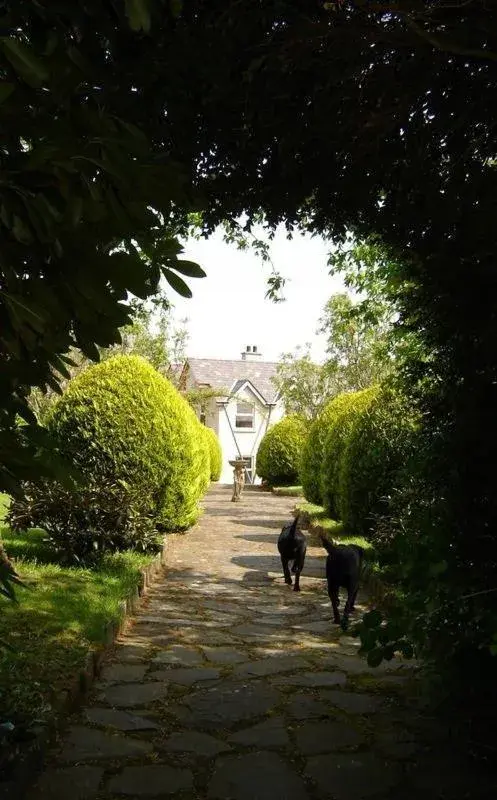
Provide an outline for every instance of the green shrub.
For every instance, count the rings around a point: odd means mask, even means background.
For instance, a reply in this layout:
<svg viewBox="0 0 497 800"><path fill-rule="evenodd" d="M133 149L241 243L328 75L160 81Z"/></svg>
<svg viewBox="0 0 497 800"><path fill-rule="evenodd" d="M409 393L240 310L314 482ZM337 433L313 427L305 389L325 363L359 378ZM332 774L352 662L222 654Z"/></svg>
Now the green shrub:
<svg viewBox="0 0 497 800"><path fill-rule="evenodd" d="M321 468L321 492L324 505L330 517L334 519L341 519L341 512L338 501L340 476L342 459L352 427L358 415L373 399L377 390L373 388L360 391L341 394L332 400L327 410L326 427Z"/></svg>
<svg viewBox="0 0 497 800"><path fill-rule="evenodd" d="M419 420L404 396L389 388L382 388L359 412L351 428L347 443L342 455L339 480L338 503L341 518L346 529L357 534L370 534L374 528L375 519L387 512L392 494L400 484L403 472L407 469L413 450Z"/></svg>
<svg viewBox="0 0 497 800"><path fill-rule="evenodd" d="M65 393L56 404L47 422L48 429L68 458L79 468L86 481L85 488L75 490L67 511L66 530L73 530L73 519L84 520L88 496L93 496L93 507L104 516L112 515L113 502L103 487L118 487L127 493L129 504L123 511L120 533L128 539L129 526L126 520L136 517L135 508L166 530L188 528L198 517L198 500L209 483L209 456L201 425L191 408L171 383L142 358L135 356L116 356L90 368L71 381ZM61 519L59 511L51 524L48 508L43 508L43 492L38 492L36 507L32 510L44 524L50 534L60 539ZM93 518L91 528L105 528L107 522ZM33 515L33 524L39 524Z"/></svg>
<svg viewBox="0 0 497 800"><path fill-rule="evenodd" d="M210 464L210 481L218 481L220 477L222 468L222 452L220 443L218 437L213 429L205 427L205 435L209 452Z"/></svg>
<svg viewBox="0 0 497 800"><path fill-rule="evenodd" d="M302 450L307 436L307 424L303 419L295 415L286 417L269 429L263 438L258 450L256 462L256 473L271 486L281 486L295 484L299 477L299 469Z"/></svg>
<svg viewBox="0 0 497 800"><path fill-rule="evenodd" d="M19 532L33 528L42 528L46 533L46 543L57 556L60 563L78 562L87 564L93 560L99 560L104 553L132 549L147 552L158 550L160 539L153 518L140 493L131 490L120 483L113 484L106 482L98 485L93 481L87 486L70 489L53 482L45 481L35 484L31 483L24 486L24 495L13 502L8 518L11 530Z"/></svg>
<svg viewBox="0 0 497 800"><path fill-rule="evenodd" d="M321 473L324 450L324 446L329 420L333 420L334 414L333 400L329 401L317 418L312 422L301 456L300 473L304 495L309 502L320 505L323 503Z"/></svg>

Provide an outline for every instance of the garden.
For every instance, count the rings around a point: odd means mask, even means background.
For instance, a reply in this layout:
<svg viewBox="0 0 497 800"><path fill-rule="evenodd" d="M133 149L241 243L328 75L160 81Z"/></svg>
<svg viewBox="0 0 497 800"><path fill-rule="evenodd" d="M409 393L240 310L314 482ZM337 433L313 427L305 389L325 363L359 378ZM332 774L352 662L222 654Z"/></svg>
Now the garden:
<svg viewBox="0 0 497 800"><path fill-rule="evenodd" d="M172 384L140 356L118 355L88 368L70 382L64 394L51 406L44 427L68 473L59 482L29 480L14 498L2 494L2 542L22 584L7 584L10 591L14 588L19 604L3 602L0 620L0 704L2 721L9 727L12 739L28 735L31 727L50 721L64 694L85 667L89 651L101 649L108 641L108 627L122 622L124 601L141 587L143 569L151 563L167 531L183 531L195 523L199 514L199 503L211 480L219 477L221 453L216 435L198 421L193 409Z"/></svg>
<svg viewBox="0 0 497 800"><path fill-rule="evenodd" d="M308 359L286 362L291 413L304 418L312 445L287 481L302 484L317 513L372 543L380 570L397 587L385 619L379 613L363 621L362 642L372 659L389 658L396 647L412 648L430 668L435 699L465 727L468 748L491 758L495 751L497 624L497 496L495 492L497 342L495 228L496 166L497 8L484 0L370 3L365 0L272 0L256 5L250 0L131 0L61 4L17 0L2 4L0 113L3 133L2 156L0 318L0 490L10 497L6 546L21 555L25 582L30 569L72 571L71 576L99 575L108 586L136 569L139 562L123 562L132 539L144 559L157 547L158 533L192 524L209 479L208 451L188 409L146 364L108 359L77 376L59 402L42 410L46 396L63 390L76 361L100 361L103 350L124 345L122 331L132 323L134 300L152 301L162 288L189 296L188 280L205 274L199 266L181 258L183 240L192 232L205 237L221 226L227 240L243 248L252 245L268 264L258 225L271 237L279 226L321 236L330 242L329 269L365 300L343 315L343 299L327 309L336 334L351 340L347 372L330 339L328 371L316 373ZM3 638L14 650L2 650L2 669L13 672L23 608L45 611L1 559ZM118 373L133 411L133 425L111 389ZM280 301L285 277L270 270L267 297ZM355 350L357 325L368 345L365 362ZM369 369L386 345L385 370ZM149 389L142 397L130 376L136 372ZM292 453L299 426L292 423ZM10 606L13 590L23 603ZM150 452L140 437L150 433ZM84 636L95 636L87 619ZM39 392L40 414L32 404Z"/></svg>

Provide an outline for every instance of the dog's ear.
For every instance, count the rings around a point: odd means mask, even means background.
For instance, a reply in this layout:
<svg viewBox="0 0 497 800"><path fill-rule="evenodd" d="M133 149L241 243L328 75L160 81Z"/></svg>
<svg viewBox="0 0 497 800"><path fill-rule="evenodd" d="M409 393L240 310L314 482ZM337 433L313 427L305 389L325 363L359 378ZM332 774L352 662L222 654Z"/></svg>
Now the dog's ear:
<svg viewBox="0 0 497 800"><path fill-rule="evenodd" d="M334 549L334 543L326 539L322 536L320 537L322 545L326 551L331 555Z"/></svg>

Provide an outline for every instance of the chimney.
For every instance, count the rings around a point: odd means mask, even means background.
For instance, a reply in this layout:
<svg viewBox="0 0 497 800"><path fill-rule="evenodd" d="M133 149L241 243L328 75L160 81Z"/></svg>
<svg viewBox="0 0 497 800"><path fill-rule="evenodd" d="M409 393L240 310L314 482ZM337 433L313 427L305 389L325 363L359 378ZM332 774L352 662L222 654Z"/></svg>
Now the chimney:
<svg viewBox="0 0 497 800"><path fill-rule="evenodd" d="M257 345L247 345L245 351L241 353L241 359L245 361L256 361L261 358L261 354L258 350Z"/></svg>

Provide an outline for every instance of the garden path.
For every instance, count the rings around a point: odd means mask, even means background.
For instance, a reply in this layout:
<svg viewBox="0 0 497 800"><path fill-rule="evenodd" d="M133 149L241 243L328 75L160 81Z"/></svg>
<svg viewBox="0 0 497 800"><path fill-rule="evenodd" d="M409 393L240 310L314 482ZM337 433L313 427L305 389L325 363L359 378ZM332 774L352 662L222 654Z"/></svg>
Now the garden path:
<svg viewBox="0 0 497 800"><path fill-rule="evenodd" d="M162 798L225 800L360 800L364 798L453 798L466 774L445 758L441 750L430 751L423 718L413 707L410 686L417 684L407 666L395 663L372 671L357 654L358 642L333 627L324 579L324 550L310 545L299 596L283 583L276 545L279 529L290 517L294 500L256 491L246 491L239 505L230 503L231 488L215 486L204 500L205 515L188 534L170 536L166 570L115 647L84 709L74 717L31 794L30 800Z"/></svg>

